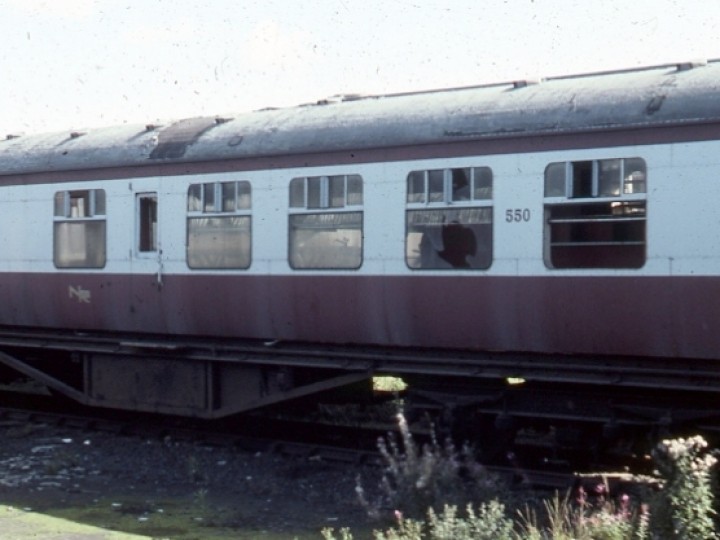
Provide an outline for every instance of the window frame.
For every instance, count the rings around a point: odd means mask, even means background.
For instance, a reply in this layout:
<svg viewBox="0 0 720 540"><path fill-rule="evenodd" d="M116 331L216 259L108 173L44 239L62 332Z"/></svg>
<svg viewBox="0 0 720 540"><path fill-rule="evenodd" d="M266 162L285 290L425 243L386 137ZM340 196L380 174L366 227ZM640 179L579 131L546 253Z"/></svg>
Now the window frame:
<svg viewBox="0 0 720 540"><path fill-rule="evenodd" d="M225 181L201 182L190 184L187 190L186 223L186 264L190 270L248 270L252 265L252 184L247 180L227 180ZM232 228L241 233L246 232L247 236L247 247L235 252L235 256L243 262L239 264L215 264L200 265L193 263L197 255L191 252L192 248L191 244L193 223L208 219L208 223L226 221L230 222L238 219L248 224ZM215 253L217 260L232 260L232 255L222 249L219 254ZM226 190L230 185L234 194L232 198L233 203L231 208L226 204L229 200L226 196ZM199 191L200 196L193 202L192 191ZM212 201L210 204L208 194L212 193ZM207 227L211 232L214 227Z"/></svg>
<svg viewBox="0 0 720 540"><path fill-rule="evenodd" d="M644 158L638 156L553 162L548 164L544 172L543 208L544 212L543 258L546 268L553 270L609 269L638 270L647 262L647 163Z"/></svg>
<svg viewBox="0 0 720 540"><path fill-rule="evenodd" d="M494 176L491 166L470 166L410 170L406 177L405 232L405 264L412 271L464 271L477 272L489 270L493 264L494 250L494 205L493 192ZM466 183L461 186L462 174ZM467 194L459 195L467 187ZM430 226L422 231L422 224ZM440 229L431 234L431 229Z"/></svg>
<svg viewBox="0 0 720 540"><path fill-rule="evenodd" d="M295 177L291 179L288 185L288 242L287 261L291 269L301 271L339 271L356 270L361 269L364 259L364 178L358 174L327 174ZM333 259L333 255L327 255L328 247L332 244L325 244L320 234L309 236L306 241L319 240L314 252L307 248L305 256L302 251L300 232L315 229L319 232L331 231L332 227L322 225L323 217L332 222L350 222L357 221L357 225L340 229L336 227L335 231L359 231L351 237L340 238L332 240L341 246L346 240L345 247L350 247L351 251L344 250L345 256ZM341 261L346 260L347 264L329 264L314 261L323 261L326 257L331 260ZM300 224L307 225L316 215L318 223L310 227L301 227ZM302 262L305 257L309 262Z"/></svg>
<svg viewBox="0 0 720 540"><path fill-rule="evenodd" d="M106 193L104 189L88 188L90 189L62 190L56 191L53 198L53 263L55 268L64 270L81 269L104 269L107 263L107 212ZM69 238L75 235L70 231L78 226L82 227L84 259L77 263L62 263L59 255L64 246L66 255L72 250L67 249L67 245L63 246L61 242L69 243L78 240ZM101 238L101 245L97 251L98 255L97 262L90 264L89 249L92 238ZM68 236L63 241L60 236ZM88 241L87 236L93 237ZM93 231L96 226L98 231ZM92 231L89 235L88 230Z"/></svg>

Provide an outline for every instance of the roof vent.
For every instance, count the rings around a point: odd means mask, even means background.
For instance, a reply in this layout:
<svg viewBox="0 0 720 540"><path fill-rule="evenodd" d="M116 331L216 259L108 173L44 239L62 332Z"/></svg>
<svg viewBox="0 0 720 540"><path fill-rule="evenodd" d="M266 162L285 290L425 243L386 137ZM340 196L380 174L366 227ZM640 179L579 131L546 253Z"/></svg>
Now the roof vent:
<svg viewBox="0 0 720 540"><path fill-rule="evenodd" d="M342 95L342 101L345 102L356 101L364 99L367 97L362 94L354 93L356 94L346 94Z"/></svg>
<svg viewBox="0 0 720 540"><path fill-rule="evenodd" d="M326 105L336 104L341 102L345 100L343 95L334 95L327 98L321 99L316 102L316 106L317 105L321 106Z"/></svg>
<svg viewBox="0 0 720 540"><path fill-rule="evenodd" d="M692 70L692 69L706 66L709 62L705 59L698 59L676 64L676 71L680 72Z"/></svg>
<svg viewBox="0 0 720 540"><path fill-rule="evenodd" d="M542 78L534 78L530 79L517 80L513 82L513 88L516 89L524 88L530 86L538 85L542 82Z"/></svg>

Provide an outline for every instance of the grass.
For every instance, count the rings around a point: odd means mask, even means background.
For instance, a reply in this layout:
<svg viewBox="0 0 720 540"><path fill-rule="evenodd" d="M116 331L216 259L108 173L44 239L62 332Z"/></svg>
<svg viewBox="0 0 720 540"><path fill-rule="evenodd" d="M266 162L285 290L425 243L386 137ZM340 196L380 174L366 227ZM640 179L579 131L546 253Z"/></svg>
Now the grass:
<svg viewBox="0 0 720 540"><path fill-rule="evenodd" d="M176 499L148 500L141 498L126 497L118 499L102 499L84 508L76 507L50 509L46 512L70 522L82 523L110 530L157 539L168 538L175 540L218 540L231 538L239 540L252 539L283 540L306 540L318 538L318 531L308 531L304 533L271 531L272 524L268 522L268 529L254 526L244 527L238 523L242 518L242 509L229 508L198 501L194 493L191 498L181 497Z"/></svg>

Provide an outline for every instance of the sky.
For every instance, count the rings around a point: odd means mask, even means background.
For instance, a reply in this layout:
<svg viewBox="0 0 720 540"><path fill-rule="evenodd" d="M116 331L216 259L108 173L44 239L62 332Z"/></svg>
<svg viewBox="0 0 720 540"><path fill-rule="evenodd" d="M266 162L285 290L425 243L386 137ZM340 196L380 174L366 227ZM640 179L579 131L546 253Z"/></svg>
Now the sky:
<svg viewBox="0 0 720 540"><path fill-rule="evenodd" d="M197 116L230 115L266 107L294 106L341 94L379 94L461 86L664 64L691 60L720 58L720 0L164 0L0 0L0 136L80 129L119 124L147 124Z"/></svg>

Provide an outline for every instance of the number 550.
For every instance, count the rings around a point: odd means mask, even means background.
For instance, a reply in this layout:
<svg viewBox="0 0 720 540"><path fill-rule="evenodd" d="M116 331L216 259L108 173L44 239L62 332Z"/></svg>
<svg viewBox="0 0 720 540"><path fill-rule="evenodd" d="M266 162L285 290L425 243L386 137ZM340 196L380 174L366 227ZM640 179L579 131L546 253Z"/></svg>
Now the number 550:
<svg viewBox="0 0 720 540"><path fill-rule="evenodd" d="M522 209L517 208L515 209L506 209L506 222L510 223L515 222L529 222L531 215L530 209L526 208Z"/></svg>

